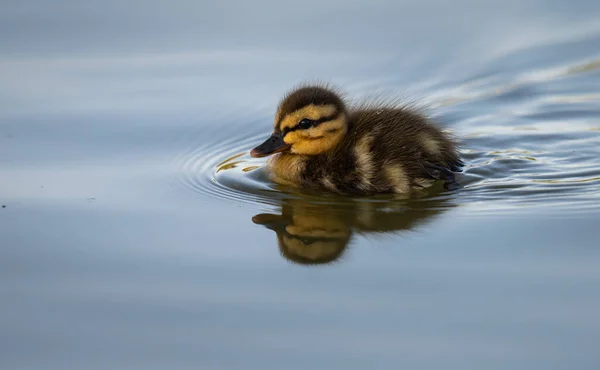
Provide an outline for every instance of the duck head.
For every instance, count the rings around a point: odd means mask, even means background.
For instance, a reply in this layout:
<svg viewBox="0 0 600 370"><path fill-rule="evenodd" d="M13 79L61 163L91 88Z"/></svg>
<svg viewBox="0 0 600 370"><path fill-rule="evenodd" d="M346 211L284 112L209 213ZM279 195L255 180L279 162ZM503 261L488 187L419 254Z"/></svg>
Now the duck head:
<svg viewBox="0 0 600 370"><path fill-rule="evenodd" d="M318 155L332 150L344 137L348 130L348 121L346 107L340 95L329 88L317 86L303 86L288 93L280 103L275 116L274 130L271 136L260 145L254 148L250 153L252 157L263 157L280 152L286 152L301 155Z"/></svg>

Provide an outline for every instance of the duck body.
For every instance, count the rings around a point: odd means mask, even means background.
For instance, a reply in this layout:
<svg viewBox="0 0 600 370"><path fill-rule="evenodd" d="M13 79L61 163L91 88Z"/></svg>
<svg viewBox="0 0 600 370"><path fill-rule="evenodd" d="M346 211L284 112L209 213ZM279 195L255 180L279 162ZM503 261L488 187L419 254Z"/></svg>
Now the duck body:
<svg viewBox="0 0 600 370"><path fill-rule="evenodd" d="M401 193L409 194L440 179L450 182L454 181L453 171L459 170L462 164L456 145L451 136L415 110L394 104L374 103L348 108L336 92L320 86L304 86L289 93L280 104L276 117L274 133L266 142L253 150L251 154L256 157L276 153L266 162L271 179L277 183L299 187L316 188L343 194Z"/></svg>

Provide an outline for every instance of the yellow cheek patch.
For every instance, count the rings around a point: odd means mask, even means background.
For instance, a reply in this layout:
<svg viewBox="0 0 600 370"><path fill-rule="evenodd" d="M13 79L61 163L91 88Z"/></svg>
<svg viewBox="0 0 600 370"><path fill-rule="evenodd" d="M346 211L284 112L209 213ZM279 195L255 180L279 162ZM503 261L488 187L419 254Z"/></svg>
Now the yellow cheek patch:
<svg viewBox="0 0 600 370"><path fill-rule="evenodd" d="M333 115L336 111L336 107L332 105L327 105L319 106L311 104L293 112L286 115L281 121L279 127L282 131L286 128L292 128L296 126L299 122L301 120L305 118L313 120L317 120L321 118L326 117ZM281 117L281 112L278 112L276 119L277 123Z"/></svg>
<svg viewBox="0 0 600 370"><path fill-rule="evenodd" d="M302 135L301 135L300 131L293 131L286 134L283 139L286 144L292 145L302 139Z"/></svg>
<svg viewBox="0 0 600 370"><path fill-rule="evenodd" d="M312 155L320 154L328 151L335 147L345 136L347 129L344 115L340 115L337 119L328 122L324 122L317 126L307 130L297 130L288 133L284 138L284 143L291 145L290 152L297 154Z"/></svg>

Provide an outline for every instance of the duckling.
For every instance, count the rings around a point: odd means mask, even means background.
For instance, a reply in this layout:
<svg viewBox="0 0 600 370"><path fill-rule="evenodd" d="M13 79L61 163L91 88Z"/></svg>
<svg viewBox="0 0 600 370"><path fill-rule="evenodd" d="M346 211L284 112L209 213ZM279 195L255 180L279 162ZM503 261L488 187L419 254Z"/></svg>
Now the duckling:
<svg viewBox="0 0 600 370"><path fill-rule="evenodd" d="M335 89L325 85L302 85L287 93L280 102L275 115L274 130L269 138L250 152L253 158L273 155L266 163L271 180L279 184L297 187L317 188L341 194L399 193L410 194L417 189L421 189L442 178L452 184L455 180L453 171L459 171L463 164L453 138L420 113L407 107L383 102L349 106Z"/></svg>

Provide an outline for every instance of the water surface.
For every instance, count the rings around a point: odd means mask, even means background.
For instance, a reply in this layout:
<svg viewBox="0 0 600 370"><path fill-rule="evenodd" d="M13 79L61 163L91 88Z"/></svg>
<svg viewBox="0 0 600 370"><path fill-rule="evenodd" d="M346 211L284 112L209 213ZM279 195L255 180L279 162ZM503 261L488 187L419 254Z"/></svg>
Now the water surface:
<svg viewBox="0 0 600 370"><path fill-rule="evenodd" d="M62 0L5 3L0 19L0 175L0 211L0 366L9 369L83 368L88 369L308 369L420 368L428 369L597 369L600 364L600 285L598 231L600 217L600 7L595 1L427 2L357 1L341 4L333 1L286 4L266 0L257 2L107 2L91 4ZM308 78L337 83L353 98L388 94L419 102L432 117L461 138L466 165L457 191L446 191L439 183L419 199L405 200L381 196L352 198L296 191L268 183L261 167L265 161L250 158L247 151L268 135L277 101L286 90Z"/></svg>

